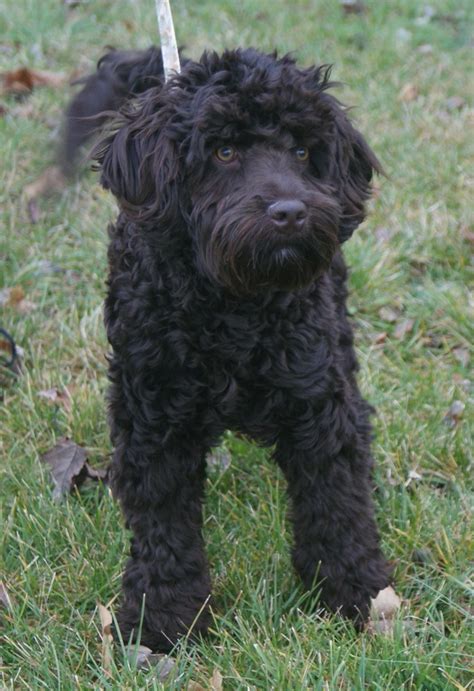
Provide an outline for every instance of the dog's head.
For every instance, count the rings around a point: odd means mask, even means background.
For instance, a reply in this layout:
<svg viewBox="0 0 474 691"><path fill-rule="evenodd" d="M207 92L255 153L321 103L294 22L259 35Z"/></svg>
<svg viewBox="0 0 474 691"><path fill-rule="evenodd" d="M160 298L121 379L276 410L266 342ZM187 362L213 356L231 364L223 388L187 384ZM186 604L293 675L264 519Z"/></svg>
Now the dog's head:
<svg viewBox="0 0 474 691"><path fill-rule="evenodd" d="M98 157L102 165L102 183L115 194L125 215L153 236L161 248L183 248L183 242L193 248L196 269L237 294L258 292L272 287L289 291L307 285L328 268L339 244L347 240L363 219L373 171L380 171L379 163L359 132L355 130L338 101L326 91L331 85L328 68L298 69L290 56L278 58L251 50L227 51L221 56L205 53L199 62L187 62L182 72L161 88L151 89L123 115L124 121L104 142Z"/></svg>

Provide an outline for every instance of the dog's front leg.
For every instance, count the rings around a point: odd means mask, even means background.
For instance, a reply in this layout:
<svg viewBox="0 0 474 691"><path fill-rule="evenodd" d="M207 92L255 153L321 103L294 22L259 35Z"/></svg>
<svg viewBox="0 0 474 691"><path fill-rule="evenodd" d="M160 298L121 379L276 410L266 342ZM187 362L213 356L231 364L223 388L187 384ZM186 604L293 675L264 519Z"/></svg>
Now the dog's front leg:
<svg viewBox="0 0 474 691"><path fill-rule="evenodd" d="M344 405L334 402L322 413L305 415L304 425L295 420L292 430L282 431L276 449L275 456L287 479L294 533L293 563L306 588L320 590L322 604L333 611L352 619L359 628L368 617L371 598L388 585L389 569L380 549L371 496L371 461L369 449L369 428L367 420L359 419L357 414Z"/></svg>
<svg viewBox="0 0 474 691"><path fill-rule="evenodd" d="M127 526L132 532L130 557L123 578L123 597L117 619L125 644L131 637L156 651L168 651L178 639L191 631L191 635L205 632L209 621L210 579L201 532L202 524L201 507L204 490L205 470L204 452L189 448L184 442L179 446L160 446L157 430L148 433L142 428L139 433L121 434L122 440L116 447L113 469L113 486L122 506Z"/></svg>

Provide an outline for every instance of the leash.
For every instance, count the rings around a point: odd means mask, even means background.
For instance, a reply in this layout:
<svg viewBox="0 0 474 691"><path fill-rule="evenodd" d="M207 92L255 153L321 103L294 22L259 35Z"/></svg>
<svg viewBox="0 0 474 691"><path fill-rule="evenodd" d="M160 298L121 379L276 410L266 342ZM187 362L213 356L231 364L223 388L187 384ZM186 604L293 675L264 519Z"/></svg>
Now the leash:
<svg viewBox="0 0 474 691"><path fill-rule="evenodd" d="M180 72L180 63L171 9L169 0L155 0L156 10L159 30L165 80L168 81L172 75Z"/></svg>

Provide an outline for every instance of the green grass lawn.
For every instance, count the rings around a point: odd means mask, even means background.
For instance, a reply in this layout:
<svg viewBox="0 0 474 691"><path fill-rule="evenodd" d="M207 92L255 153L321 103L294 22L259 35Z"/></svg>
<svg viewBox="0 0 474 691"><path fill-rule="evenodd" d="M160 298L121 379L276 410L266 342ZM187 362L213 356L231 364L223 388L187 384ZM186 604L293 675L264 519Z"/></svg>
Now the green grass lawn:
<svg viewBox="0 0 474 691"><path fill-rule="evenodd" d="M338 2L263 0L172 0L177 37L194 58L204 49L254 45L266 50L294 51L302 63L334 63L334 78L343 82L339 94L384 164L390 178L378 180L370 217L345 250L351 269L351 310L357 327L362 390L376 407L376 503L385 552L395 565L396 588L404 603L392 636L356 635L344 621L311 615L290 565L284 482L263 451L230 436L224 441L232 463L210 468L205 533L213 575L217 609L211 638L196 647L179 646L171 688L209 688L214 670L221 672L224 689L466 689L472 681L473 646L472 615L472 438L469 355L473 316L468 297L473 237L469 206L474 186L467 155L472 154L472 20L469 0L432 0L427 10L424 2L367 0L365 14L345 14ZM0 117L1 207L0 288L23 290L22 304L0 306L0 326L8 330L25 352L22 376L1 375L0 424L0 575L13 603L0 609L0 687L7 689L136 689L161 687L155 672L134 670L116 644L111 669L103 669L97 603L114 608L128 542L119 512L107 490L91 484L59 504L53 501L51 479L38 459L63 435L88 448L92 464L105 465L111 452L104 410L107 346L101 319L106 269L106 224L115 214L114 200L99 187L94 173L86 173L62 193L41 201L39 223L30 223L22 192L53 159L61 115L72 89L38 89L21 103L6 94L0 98L5 111ZM25 66L73 75L90 71L106 45L145 47L157 40L153 0L85 0L73 8L60 0L5 0L0 9L0 71ZM39 393L54 387L69 390L73 405L50 402Z"/></svg>

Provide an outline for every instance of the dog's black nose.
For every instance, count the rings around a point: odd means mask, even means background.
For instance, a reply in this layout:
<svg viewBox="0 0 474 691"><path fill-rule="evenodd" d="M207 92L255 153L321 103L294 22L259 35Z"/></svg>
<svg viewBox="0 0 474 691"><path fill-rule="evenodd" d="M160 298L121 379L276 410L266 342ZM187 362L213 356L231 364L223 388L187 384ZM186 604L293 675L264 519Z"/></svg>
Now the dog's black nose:
<svg viewBox="0 0 474 691"><path fill-rule="evenodd" d="M288 199L284 200L280 200L269 205L267 212L271 218L275 226L282 231L289 231L300 230L304 225L307 215L307 207L303 201L295 199Z"/></svg>

